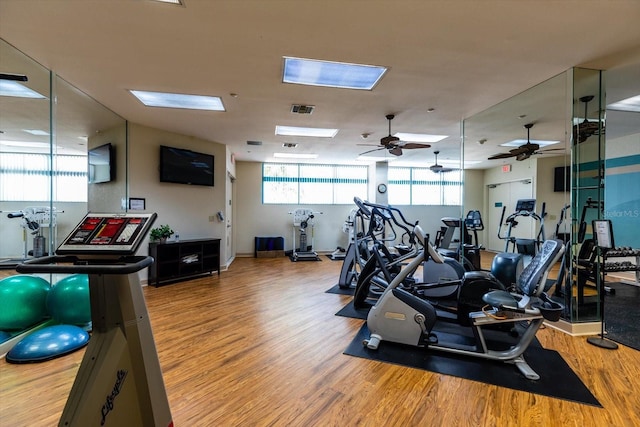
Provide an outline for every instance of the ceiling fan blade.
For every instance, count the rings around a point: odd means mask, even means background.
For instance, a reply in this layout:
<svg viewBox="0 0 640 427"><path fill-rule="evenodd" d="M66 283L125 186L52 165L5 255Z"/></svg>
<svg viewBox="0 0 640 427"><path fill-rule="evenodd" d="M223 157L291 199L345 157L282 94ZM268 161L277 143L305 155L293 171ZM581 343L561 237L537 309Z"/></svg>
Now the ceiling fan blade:
<svg viewBox="0 0 640 427"><path fill-rule="evenodd" d="M377 148L370 150L364 152L359 154L359 156L366 155L366 154L382 150L386 148L387 147L380 147L378 148Z"/></svg>
<svg viewBox="0 0 640 427"><path fill-rule="evenodd" d="M428 148L432 147L428 144L420 143L403 143L405 144L401 144L398 146L404 149L415 149Z"/></svg>
<svg viewBox="0 0 640 427"><path fill-rule="evenodd" d="M518 153L514 153L516 154L509 152L511 153L502 153L494 155L488 158L488 160L501 159L503 159L513 157L518 155Z"/></svg>
<svg viewBox="0 0 640 427"><path fill-rule="evenodd" d="M398 156L402 155L402 150L400 147L396 146L390 149L389 148L389 153L393 155Z"/></svg>

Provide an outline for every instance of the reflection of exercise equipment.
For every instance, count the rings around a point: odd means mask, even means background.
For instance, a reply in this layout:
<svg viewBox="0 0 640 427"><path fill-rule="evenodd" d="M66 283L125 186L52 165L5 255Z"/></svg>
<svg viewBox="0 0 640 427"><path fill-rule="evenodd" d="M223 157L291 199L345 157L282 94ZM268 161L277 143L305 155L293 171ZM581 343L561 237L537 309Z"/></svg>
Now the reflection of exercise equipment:
<svg viewBox="0 0 640 427"><path fill-rule="evenodd" d="M315 214L320 214L323 212L315 212L310 209L298 208L293 213L293 244L292 261L306 260L318 260L320 259L317 253L313 250L313 246L315 219ZM299 246L296 248L296 230L299 234ZM310 228L311 238L309 242L308 238L308 229Z"/></svg>
<svg viewBox="0 0 640 427"><path fill-rule="evenodd" d="M150 322L137 272L153 264L153 257L134 256L156 218L155 214L88 214L58 248L57 255L28 260L18 266L17 271L25 273L53 273L88 274L89 280L93 333L60 420L59 426L103 425L108 426L134 425L147 426L171 426L172 420Z"/></svg>
<svg viewBox="0 0 640 427"><path fill-rule="evenodd" d="M605 259L607 251L615 248L612 224L610 220L594 220L592 223L593 234L595 239L597 250L599 252L598 263L596 270L599 274L599 285L601 324L601 332L599 337L591 337L587 338L587 342L596 346L607 349L617 349L618 345L614 342L604 338L605 328L604 304L605 300L604 296L606 292L604 284L605 282L605 263L602 261Z"/></svg>
<svg viewBox="0 0 640 427"><path fill-rule="evenodd" d="M478 231L485 230L480 212L477 210L470 210L464 220L464 221L459 218L447 217L441 219L446 226L437 231L435 239L435 246L440 253L444 256L452 258L460 262L467 271L480 270L480 251L482 247L479 242L478 235ZM462 234L463 238L462 242L454 237L457 230Z"/></svg>
<svg viewBox="0 0 640 427"><path fill-rule="evenodd" d="M424 250L425 255L416 257L394 279L368 314L367 325L371 333L369 338L363 344L375 351L383 340L462 355L515 364L525 377L536 381L540 376L524 361L523 354L535 337L544 320L557 321L563 309L562 305L550 299L543 290L550 269L563 253L564 245L558 240L545 241L537 254L518 279L517 294L501 290L488 292L482 299L490 308L468 314L473 337L469 342L461 343L467 335L468 327L451 325L448 329L449 333L432 332L438 319L435 307L430 303L408 292L400 287L405 275L414 270L423 260L426 253L437 260L441 258L425 237L420 227L416 226L416 237L427 246ZM484 329L512 325L525 321L527 326L517 342L507 348L491 348L484 335Z"/></svg>
<svg viewBox="0 0 640 427"><path fill-rule="evenodd" d="M28 207L22 210L8 213L7 218L22 218L23 220L20 224L23 229L23 236L24 248L22 256L23 260L28 258L28 256L39 257L46 255L46 239L42 234L42 227L49 227L54 230L53 235L55 237L55 232L57 211L48 207ZM32 251L28 251L28 244L27 233L33 235L33 247Z"/></svg>
<svg viewBox="0 0 640 427"><path fill-rule="evenodd" d="M542 243L545 239L544 220L546 216L545 203L543 203L541 213L538 215L535 211L536 199L521 199L517 201L515 211L504 220L506 206L503 207L500 222L498 229L498 238L505 241L505 252L510 252L510 245L512 252L521 254L525 256L534 256ZM530 217L539 222L539 229L535 238L520 238L512 236L513 230L518 226L518 217ZM507 228L505 235L500 235L504 224Z"/></svg>

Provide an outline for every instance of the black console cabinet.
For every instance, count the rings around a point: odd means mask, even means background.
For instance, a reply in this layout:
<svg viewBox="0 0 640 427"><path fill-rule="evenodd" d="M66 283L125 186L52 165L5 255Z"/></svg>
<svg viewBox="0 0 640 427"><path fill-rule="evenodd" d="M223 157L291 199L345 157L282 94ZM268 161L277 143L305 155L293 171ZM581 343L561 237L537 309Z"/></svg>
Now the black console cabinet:
<svg viewBox="0 0 640 427"><path fill-rule="evenodd" d="M220 272L220 239L197 239L165 243L153 242L149 244L149 254L155 261L149 268L149 284L154 283L156 287L171 282L182 280L186 278L204 274L210 274L214 271Z"/></svg>

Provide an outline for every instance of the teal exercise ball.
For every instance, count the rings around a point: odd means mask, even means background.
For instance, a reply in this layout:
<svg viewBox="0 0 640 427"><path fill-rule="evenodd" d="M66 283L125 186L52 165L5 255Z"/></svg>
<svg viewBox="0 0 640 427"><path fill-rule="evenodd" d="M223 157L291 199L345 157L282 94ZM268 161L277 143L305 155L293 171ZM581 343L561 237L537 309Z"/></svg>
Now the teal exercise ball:
<svg viewBox="0 0 640 427"><path fill-rule="evenodd" d="M47 316L47 305L46 307L47 296L50 290L50 285L48 281L39 277L27 275L13 275L0 280L0 330L8 331L24 329L39 322Z"/></svg>
<svg viewBox="0 0 640 427"><path fill-rule="evenodd" d="M87 274L74 274L59 280L52 288L47 298L47 305L48 311L51 316L57 323L75 325L85 325L91 322L91 313L89 293L89 282Z"/></svg>

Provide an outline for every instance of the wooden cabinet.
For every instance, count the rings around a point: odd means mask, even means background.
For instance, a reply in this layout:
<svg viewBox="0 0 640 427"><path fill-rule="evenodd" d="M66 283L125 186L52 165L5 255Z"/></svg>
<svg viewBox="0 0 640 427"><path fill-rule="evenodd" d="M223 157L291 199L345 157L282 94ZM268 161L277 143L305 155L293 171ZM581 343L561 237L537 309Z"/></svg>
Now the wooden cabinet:
<svg viewBox="0 0 640 427"><path fill-rule="evenodd" d="M149 255L153 257L155 261L149 269L149 284L153 283L157 287L161 285L182 280L187 278L205 274L210 274L214 271L220 272L220 239L197 239L175 242L169 242L165 243L153 242L149 244Z"/></svg>

